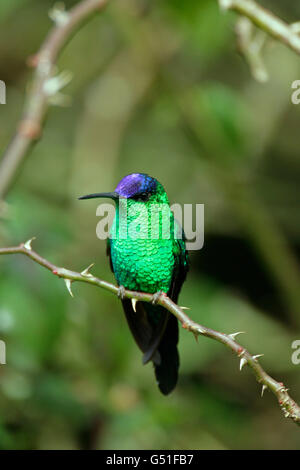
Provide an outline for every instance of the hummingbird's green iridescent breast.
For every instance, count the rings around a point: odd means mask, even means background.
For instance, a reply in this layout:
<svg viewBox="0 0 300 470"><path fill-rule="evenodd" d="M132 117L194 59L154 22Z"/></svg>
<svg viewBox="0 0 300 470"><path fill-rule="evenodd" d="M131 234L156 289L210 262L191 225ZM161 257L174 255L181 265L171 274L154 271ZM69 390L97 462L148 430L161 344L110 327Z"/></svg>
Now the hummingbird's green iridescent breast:
<svg viewBox="0 0 300 470"><path fill-rule="evenodd" d="M138 240L124 240L116 239L111 241L111 258L114 271L118 284L130 290L138 290L146 292L153 293L160 291L168 292L171 282L174 263L173 244L173 240L146 240L142 239Z"/></svg>
<svg viewBox="0 0 300 470"><path fill-rule="evenodd" d="M154 293L161 290L167 293L170 288L175 259L174 254L174 218L165 192L159 190L146 201L126 200L124 213L125 217L121 217L122 203L117 206L115 219L111 231L111 238L110 243L112 264L117 281L127 289L144 291Z"/></svg>

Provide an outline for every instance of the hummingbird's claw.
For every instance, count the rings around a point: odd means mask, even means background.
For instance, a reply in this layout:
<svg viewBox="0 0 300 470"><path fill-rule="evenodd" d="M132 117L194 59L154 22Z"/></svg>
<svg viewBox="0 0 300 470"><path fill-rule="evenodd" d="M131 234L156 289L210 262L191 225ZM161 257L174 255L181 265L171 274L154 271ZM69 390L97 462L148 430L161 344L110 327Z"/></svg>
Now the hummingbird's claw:
<svg viewBox="0 0 300 470"><path fill-rule="evenodd" d="M118 291L117 295L119 299L124 300L126 291L124 286L122 285L120 285L118 289Z"/></svg>
<svg viewBox="0 0 300 470"><path fill-rule="evenodd" d="M163 291L159 291L155 293L154 292L151 303L154 305L156 305L158 302L160 297L162 296L166 296L167 294Z"/></svg>

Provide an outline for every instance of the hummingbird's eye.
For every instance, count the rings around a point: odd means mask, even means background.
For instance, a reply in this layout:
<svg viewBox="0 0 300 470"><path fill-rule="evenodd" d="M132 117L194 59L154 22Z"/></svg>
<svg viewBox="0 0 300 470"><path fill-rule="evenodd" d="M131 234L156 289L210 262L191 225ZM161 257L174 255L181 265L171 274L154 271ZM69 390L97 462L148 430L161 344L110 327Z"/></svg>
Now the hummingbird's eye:
<svg viewBox="0 0 300 470"><path fill-rule="evenodd" d="M150 196L150 193L144 192L139 194L138 194L133 198L137 201L144 202L148 200Z"/></svg>

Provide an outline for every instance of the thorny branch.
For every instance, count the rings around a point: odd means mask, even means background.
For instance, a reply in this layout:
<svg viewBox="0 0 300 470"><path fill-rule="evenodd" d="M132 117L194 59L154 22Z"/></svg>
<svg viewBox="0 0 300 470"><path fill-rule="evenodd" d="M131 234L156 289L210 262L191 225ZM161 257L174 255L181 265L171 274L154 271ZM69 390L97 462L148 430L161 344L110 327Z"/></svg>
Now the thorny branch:
<svg viewBox="0 0 300 470"><path fill-rule="evenodd" d="M16 133L12 139L0 163L0 200L4 198L13 182L16 172L25 158L34 142L40 137L43 122L49 105L58 94L60 89L69 81L65 73L55 77L55 63L60 52L77 28L91 15L95 12L101 10L106 4L108 0L83 0L68 12L53 9L50 14L55 23L55 25L49 34L36 55L30 58L29 65L36 68L35 76L29 94L27 98L23 115L19 123Z"/></svg>
<svg viewBox="0 0 300 470"><path fill-rule="evenodd" d="M24 111L16 132L5 152L0 164L0 201L4 199L11 186L20 167L34 142L40 137L43 123L49 104L60 98L60 89L68 82L69 78L67 74L55 75L55 63L60 52L77 28L93 13L102 9L107 4L107 0L83 0L68 12L53 8L50 14L55 24L36 55L30 59L29 64L37 69L34 78L25 106ZM218 0L221 8L225 10L233 10L249 20L259 28L300 54L300 46L299 23L288 24L259 5L253 0ZM255 37L253 43L248 40L248 27L245 39L239 38L239 44L249 62L255 77L263 82L268 78L260 56L262 44ZM240 37L241 28L237 30Z"/></svg>
<svg viewBox="0 0 300 470"><path fill-rule="evenodd" d="M241 20L237 24L237 32L239 48L249 63L250 67L255 78L259 81L263 82L267 81L268 76L261 57L261 51L266 38L261 34L264 32L281 42L300 55L300 35L299 22L291 24L287 23L280 18L276 16L271 12L261 6L253 0L218 0L222 10L231 10L241 15ZM250 29L251 23L259 28L259 33L256 37Z"/></svg>
<svg viewBox="0 0 300 470"><path fill-rule="evenodd" d="M297 53L300 54L300 40L299 31L297 27L297 23L293 24L289 24L285 22L266 9L261 6L253 0L219 0L220 7L225 10L232 10L241 15L246 17L250 20L257 26L276 39L280 41L289 47Z"/></svg>
<svg viewBox="0 0 300 470"><path fill-rule="evenodd" d="M65 75L55 76L55 64L59 53L76 29L93 13L103 8L108 0L83 0L68 12L51 11L51 16L55 24L39 51L30 61L30 65L36 68L34 80L26 103L24 112L15 135L5 153L0 165L0 200L4 198L10 187L17 171L35 140L39 138L48 106L68 79ZM300 425L300 408L289 395L287 390L283 383L276 381L265 372L258 361L259 355L252 355L242 346L235 339L238 333L224 334L198 324L191 320L178 305L165 295L162 295L155 301L177 317L183 327L194 334L196 338L200 335L213 339L227 346L240 360L240 369L247 365L251 368L262 388L262 395L267 388L276 396L285 417L292 419L296 424ZM249 20L260 29L286 45L300 55L300 46L299 23L290 25L259 5L253 0L218 0L222 9L234 11ZM68 290L73 297L71 288L72 282L76 281L89 283L105 289L119 296L119 287L93 276L89 271L89 267L80 273L56 266L31 249L31 240L24 244L14 247L0 249L0 255L17 254L23 254L64 280ZM124 290L124 296L132 300L134 306L137 301L154 302L154 296L146 293ZM247 42L247 51L253 55L253 46ZM257 47L254 53L260 53L261 47ZM262 64L258 56L260 68Z"/></svg>
<svg viewBox="0 0 300 470"><path fill-rule="evenodd" d="M287 389L282 382L278 382L266 373L257 360L262 355L252 355L242 346L236 340L236 336L240 333L224 334L196 323L187 316L182 307L178 306L168 297L164 293L159 296L146 293L133 291L122 289L122 295L132 300L134 310L137 301L154 302L164 307L171 313L176 316L181 323L183 328L193 333L197 339L199 335L205 336L221 343L228 347L240 360L240 371L246 364L251 368L257 380L262 385L262 396L266 389L270 389L277 398L279 404L286 418L291 418L296 424L300 425L300 407L289 395ZM92 275L89 270L90 266L80 273L56 266L41 256L31 248L32 239L26 242L14 247L0 248L0 255L17 254L23 254L30 258L37 263L51 271L55 275L63 279L70 294L73 297L71 286L73 281L85 282L105 289L118 296L120 292L119 287L98 278Z"/></svg>

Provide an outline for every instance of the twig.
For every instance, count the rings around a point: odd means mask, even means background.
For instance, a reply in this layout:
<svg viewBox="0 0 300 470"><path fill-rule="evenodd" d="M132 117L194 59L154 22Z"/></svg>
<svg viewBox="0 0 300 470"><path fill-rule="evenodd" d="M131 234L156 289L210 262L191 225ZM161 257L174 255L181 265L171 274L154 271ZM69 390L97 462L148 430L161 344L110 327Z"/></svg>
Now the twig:
<svg viewBox="0 0 300 470"><path fill-rule="evenodd" d="M137 301L142 301L151 303L155 300L158 304L164 307L171 313L176 316L181 323L183 328L193 333L196 338L200 335L213 339L227 346L240 360L240 370L247 364L251 368L262 388L262 395L267 388L277 397L280 406L286 418L291 418L296 424L300 425L300 408L296 402L289 396L288 391L282 382L278 382L268 375L263 369L258 361L259 355L252 355L234 339L240 333L224 334L196 323L192 320L184 313L183 308L175 304L170 298L165 295L160 295L158 299L151 294L127 290L121 292L127 298ZM119 287L93 276L90 272L91 265L80 273L56 266L35 252L31 247L32 239L18 246L5 248L0 248L0 255L17 254L24 254L59 277L64 279L69 293L73 296L71 288L72 282L77 281L92 284L107 290L116 295L119 295Z"/></svg>
<svg viewBox="0 0 300 470"><path fill-rule="evenodd" d="M17 130L8 147L0 163L0 201L4 198L11 186L18 170L33 143L38 139L41 133L43 121L51 99L59 98L58 94L59 90L67 81L67 76L54 77L54 66L59 53L77 28L93 13L103 8L108 0L83 0L68 12L51 10L51 17L56 23L38 52L30 61L30 65L36 67L36 72L23 114ZM253 0L218 0L222 10L232 10L251 20L255 25L300 54L299 23L290 25L260 6Z"/></svg>
<svg viewBox="0 0 300 470"><path fill-rule="evenodd" d="M13 182L15 175L33 143L40 136L43 122L51 99L68 80L65 74L55 77L54 76L55 63L60 52L77 28L92 14L98 10L100 11L106 4L108 0L83 0L68 12L56 11L52 9L51 16L55 21L55 25L47 37L37 54L30 59L29 65L36 68L34 80L29 93L23 114L15 135L12 139L0 163L0 200L4 198Z"/></svg>
<svg viewBox="0 0 300 470"><path fill-rule="evenodd" d="M273 37L286 45L300 55L300 37L296 27L285 22L266 9L262 7L253 0L219 0L220 7L224 10L231 10L236 12L252 21L255 25Z"/></svg>
<svg viewBox="0 0 300 470"><path fill-rule="evenodd" d="M260 30L256 31L254 26L248 18L241 16L236 24L236 31L238 48L245 58L249 65L253 77L259 82L264 83L268 81L269 77L267 70L262 57L262 51L268 35L263 31Z"/></svg>

